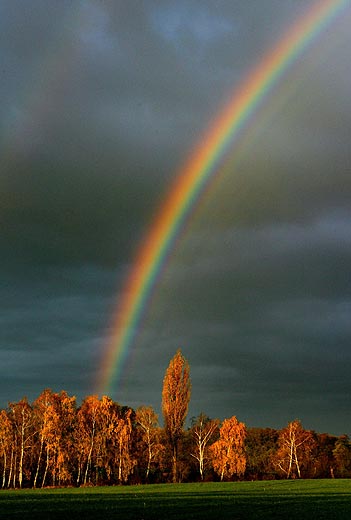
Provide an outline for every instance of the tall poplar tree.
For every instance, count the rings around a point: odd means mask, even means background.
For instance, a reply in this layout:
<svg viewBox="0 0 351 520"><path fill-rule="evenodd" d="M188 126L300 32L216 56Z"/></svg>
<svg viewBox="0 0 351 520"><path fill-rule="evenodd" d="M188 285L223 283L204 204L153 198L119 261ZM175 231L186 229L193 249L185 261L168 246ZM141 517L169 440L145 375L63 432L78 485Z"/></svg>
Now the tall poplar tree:
<svg viewBox="0 0 351 520"><path fill-rule="evenodd" d="M179 349L175 355L171 360L165 374L163 382L162 401L162 409L164 420L165 428L172 454L172 475L173 483L177 481L178 450L179 442L182 436L184 423L187 415L191 392L190 371L189 365Z"/></svg>

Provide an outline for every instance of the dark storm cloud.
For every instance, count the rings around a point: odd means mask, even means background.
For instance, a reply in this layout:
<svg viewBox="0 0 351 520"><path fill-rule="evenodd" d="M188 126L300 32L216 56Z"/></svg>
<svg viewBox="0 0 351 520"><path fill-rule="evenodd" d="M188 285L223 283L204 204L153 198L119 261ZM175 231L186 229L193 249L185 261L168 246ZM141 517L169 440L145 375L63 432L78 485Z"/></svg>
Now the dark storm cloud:
<svg viewBox="0 0 351 520"><path fill-rule="evenodd" d="M83 396L92 391L103 348L112 332L112 315L136 250L178 170L202 133L234 90L265 53L312 2L285 0L243 1L59 2L10 0L0 3L1 80L0 85L0 244L2 283L0 356L2 369L1 403L27 395L34 399L45 386ZM159 408L163 373L171 356L180 346L191 363L193 390L191 412L223 417L234 413L251 425L280 426L298 416L310 427L339 433L351 428L345 417L345 402L349 396L350 292L350 134L351 128L349 46L350 13L348 9L336 27L310 47L304 59L284 77L254 122L249 150L239 162L235 152L227 158L226 171L203 200L159 281L115 398L134 407L145 402Z"/></svg>
<svg viewBox="0 0 351 520"><path fill-rule="evenodd" d="M233 228L210 236L204 232L188 241L187 251L181 252L178 266L174 264L165 278L154 303L156 319L152 314L146 327L150 332L139 341L146 348L145 356L140 352L141 363L157 368L151 380L161 383L162 365L167 365L167 356L181 344L192 365L193 390L192 413L203 410L213 416L218 415L218 406L230 409L235 402L236 412L249 423L283 425L292 416L298 416L311 427L322 430L329 430L326 410L334 409L334 431L344 431L345 407L340 405L343 396L349 394L349 380L347 375L350 359L348 344L351 331L349 323L350 307L350 293L349 268L351 249L349 229L349 214L326 215L315 221L296 224L283 223L251 228ZM317 411L311 418L311 408Z"/></svg>
<svg viewBox="0 0 351 520"><path fill-rule="evenodd" d="M98 360L96 353L103 342L106 325L106 315L110 310L115 298L113 276L110 271L87 266L76 268L44 268L40 265L37 270L29 269L10 275L5 271L3 276L1 310L1 361L4 371L1 381L1 393L3 402L19 398L26 393L30 399L39 394L43 387L63 388L70 387L72 392L81 396L90 392Z"/></svg>

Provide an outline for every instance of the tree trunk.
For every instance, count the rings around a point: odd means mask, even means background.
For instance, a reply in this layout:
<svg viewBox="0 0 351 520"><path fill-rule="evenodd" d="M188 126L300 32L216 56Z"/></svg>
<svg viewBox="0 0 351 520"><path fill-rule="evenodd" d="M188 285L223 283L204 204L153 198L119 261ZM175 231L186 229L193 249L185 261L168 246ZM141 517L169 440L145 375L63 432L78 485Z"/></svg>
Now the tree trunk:
<svg viewBox="0 0 351 520"><path fill-rule="evenodd" d="M19 487L22 488L23 474L23 468L24 448L24 417L22 420L21 433L21 437L20 456L18 473L18 477ZM24 415L22 412L22 416Z"/></svg>
<svg viewBox="0 0 351 520"><path fill-rule="evenodd" d="M299 464L297 454L296 444L294 444L294 450L295 462L298 474L298 477L301 478L301 476Z"/></svg>
<svg viewBox="0 0 351 520"><path fill-rule="evenodd" d="M2 488L6 487L5 486L6 476L6 468L7 462L6 455L6 451L4 448L3 453L3 473Z"/></svg>
<svg viewBox="0 0 351 520"><path fill-rule="evenodd" d="M177 462L178 448L177 443L174 443L172 457L172 479L173 483L177 483Z"/></svg>
<svg viewBox="0 0 351 520"><path fill-rule="evenodd" d="M76 482L78 486L80 484L81 472L81 468L82 464L81 461L81 457L79 457L78 464L78 470Z"/></svg>
<svg viewBox="0 0 351 520"><path fill-rule="evenodd" d="M120 436L119 443L119 461L118 474L118 478L119 484L122 484L122 436Z"/></svg>
<svg viewBox="0 0 351 520"><path fill-rule="evenodd" d="M88 471L89 471L91 464L92 453L94 444L95 430L95 424L93 424L91 438L91 442L88 456L86 469L84 479L84 484L88 483L87 482Z"/></svg>
<svg viewBox="0 0 351 520"><path fill-rule="evenodd" d="M293 458L293 444L292 440L291 440L289 456L289 464L287 474L287 479L289 479L291 474Z"/></svg>
<svg viewBox="0 0 351 520"><path fill-rule="evenodd" d="M17 487L16 486L16 475L17 459L17 451L16 451L14 459L13 472L13 488Z"/></svg>
<svg viewBox="0 0 351 520"><path fill-rule="evenodd" d="M199 451L199 469L201 480L205 479L204 478L204 450L201 445Z"/></svg>
<svg viewBox="0 0 351 520"><path fill-rule="evenodd" d="M42 485L41 487L43 488L45 484L47 474L48 470L49 462L49 449L47 446L46 459L46 464L43 477Z"/></svg>
<svg viewBox="0 0 351 520"><path fill-rule="evenodd" d="M11 482L12 473L13 469L13 462L14 450L13 445L11 451L11 456L9 472L8 479L7 488L10 488Z"/></svg>
<svg viewBox="0 0 351 520"><path fill-rule="evenodd" d="M146 474L146 479L148 479L151 465L152 455L152 448L151 443L150 434L151 433L147 432L148 451L148 460Z"/></svg>
<svg viewBox="0 0 351 520"><path fill-rule="evenodd" d="M42 435L41 437L41 441L40 450L38 458L37 467L35 476L33 484L33 487L36 488L36 485L39 473L40 465L42 454L44 442L44 439Z"/></svg>

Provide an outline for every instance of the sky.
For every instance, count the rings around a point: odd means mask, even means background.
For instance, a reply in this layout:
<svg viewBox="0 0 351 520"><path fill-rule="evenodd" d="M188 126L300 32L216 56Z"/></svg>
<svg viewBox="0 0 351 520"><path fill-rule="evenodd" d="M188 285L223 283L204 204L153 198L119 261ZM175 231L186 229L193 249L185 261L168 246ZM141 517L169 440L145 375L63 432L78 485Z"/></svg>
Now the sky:
<svg viewBox="0 0 351 520"><path fill-rule="evenodd" d="M27 396L32 402L45 387L77 396L78 402L96 392L96 377L114 332L113 323L127 275L134 270L135 254L187 158L213 120L250 72L287 31L316 2L307 0L117 0L2 0L0 4L0 286L0 407ZM249 125L250 134L242 154L233 147L226 161L225 173L218 176L195 209L176 243L152 293L120 378L108 394L117 402L130 406L151 405L160 414L162 383L167 365L179 347L190 365L192 388L189 417L202 413L222 419L235 415L250 427L281 428L298 417L305 428L336 434L351 433L351 146L350 61L351 8L323 32L283 77Z"/></svg>

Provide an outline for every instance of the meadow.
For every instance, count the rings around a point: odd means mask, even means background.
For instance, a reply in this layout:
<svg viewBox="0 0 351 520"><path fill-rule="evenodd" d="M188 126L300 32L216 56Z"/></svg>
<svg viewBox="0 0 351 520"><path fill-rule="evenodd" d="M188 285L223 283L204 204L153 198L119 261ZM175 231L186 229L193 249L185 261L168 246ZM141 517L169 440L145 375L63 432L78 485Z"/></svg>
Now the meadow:
<svg viewBox="0 0 351 520"><path fill-rule="evenodd" d="M171 484L81 488L30 490L0 490L0 519L69 519L81 517L86 520L95 518L133 520L212 519L285 519L344 519L351 518L351 480L305 480L211 483Z"/></svg>

